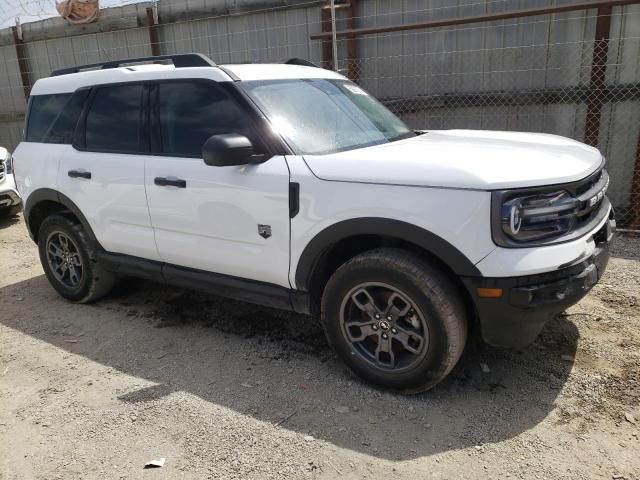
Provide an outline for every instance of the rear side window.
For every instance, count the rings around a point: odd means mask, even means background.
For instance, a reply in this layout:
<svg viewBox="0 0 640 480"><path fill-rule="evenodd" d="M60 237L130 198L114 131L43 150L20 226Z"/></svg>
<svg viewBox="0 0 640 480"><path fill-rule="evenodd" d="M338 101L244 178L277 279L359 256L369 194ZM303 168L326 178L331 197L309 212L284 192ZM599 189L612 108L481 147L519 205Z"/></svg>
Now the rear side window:
<svg viewBox="0 0 640 480"><path fill-rule="evenodd" d="M74 93L68 101L59 115L45 136L44 142L58 144L72 144L75 130L79 118L85 101L89 92L88 90L82 90Z"/></svg>
<svg viewBox="0 0 640 480"><path fill-rule="evenodd" d="M26 136L26 141L31 142L45 142L48 133L73 94L67 93L66 94L44 95L39 95L31 97Z"/></svg>
<svg viewBox="0 0 640 480"><path fill-rule="evenodd" d="M215 134L237 133L246 136L256 144L253 123L249 117L225 91L216 84L208 82L171 82L159 84L159 107L160 141L161 153L178 156L201 157L203 145L209 137Z"/></svg>
<svg viewBox="0 0 640 480"><path fill-rule="evenodd" d="M113 87L101 87L96 90L89 110L86 119L85 145L87 150L116 152L117 153L134 153L142 151L141 133L142 113L141 105L143 89L143 85L126 85Z"/></svg>

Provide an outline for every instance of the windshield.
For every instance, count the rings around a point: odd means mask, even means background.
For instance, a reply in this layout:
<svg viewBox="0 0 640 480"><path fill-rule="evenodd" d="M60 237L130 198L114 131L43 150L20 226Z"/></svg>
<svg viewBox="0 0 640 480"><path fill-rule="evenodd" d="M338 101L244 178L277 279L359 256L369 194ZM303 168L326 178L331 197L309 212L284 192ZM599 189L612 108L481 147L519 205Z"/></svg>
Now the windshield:
<svg viewBox="0 0 640 480"><path fill-rule="evenodd" d="M378 101L352 82L345 80L307 79L289 79L285 80L251 81L239 83L242 87L266 114L274 130L278 133L300 154L325 154L390 142L416 135L406 125Z"/></svg>

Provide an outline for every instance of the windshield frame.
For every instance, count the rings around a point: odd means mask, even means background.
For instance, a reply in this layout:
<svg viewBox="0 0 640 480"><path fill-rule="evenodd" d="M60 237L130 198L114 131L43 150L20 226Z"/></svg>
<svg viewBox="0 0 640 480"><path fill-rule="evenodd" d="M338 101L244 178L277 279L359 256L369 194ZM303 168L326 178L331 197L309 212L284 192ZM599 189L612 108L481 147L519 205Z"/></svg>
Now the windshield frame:
<svg viewBox="0 0 640 480"><path fill-rule="evenodd" d="M275 135L296 155L327 155L385 144L417 136L418 134L376 98L351 81L345 78L338 79L332 78L300 78L293 78L239 81L235 83L242 92L260 112L271 131ZM380 108L381 112L393 118L397 125L404 127L397 135L365 142L354 143L338 148L330 148L322 151L310 152L302 148L292 139L274 125L274 114L253 94L253 88L273 84L282 84L294 82L315 83L313 82L327 82L338 89L365 117L368 113L358 106L344 90L346 85L351 88L360 90L359 95L363 95L372 100L371 104ZM384 135L382 131L378 129L377 133ZM370 117L366 117L369 121L373 122Z"/></svg>

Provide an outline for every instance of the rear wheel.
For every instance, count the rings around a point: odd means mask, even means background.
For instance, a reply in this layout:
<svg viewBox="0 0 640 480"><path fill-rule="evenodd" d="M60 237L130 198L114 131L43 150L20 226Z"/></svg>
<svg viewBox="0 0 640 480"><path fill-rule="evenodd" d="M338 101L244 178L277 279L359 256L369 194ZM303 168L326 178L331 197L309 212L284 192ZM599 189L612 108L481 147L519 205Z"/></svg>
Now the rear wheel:
<svg viewBox="0 0 640 480"><path fill-rule="evenodd" d="M81 225L62 215L52 215L44 220L39 230L38 242L41 264L50 283L59 294L69 300L81 303L91 302L107 294L111 289L115 281L115 275L104 269L97 260L96 249Z"/></svg>
<svg viewBox="0 0 640 480"><path fill-rule="evenodd" d="M449 373L461 356L467 337L467 320L462 300L456 286L441 272L416 255L398 249L378 249L356 256L337 270L327 283L322 300L322 321L329 343L357 375L374 384L408 393L416 393L433 387Z"/></svg>

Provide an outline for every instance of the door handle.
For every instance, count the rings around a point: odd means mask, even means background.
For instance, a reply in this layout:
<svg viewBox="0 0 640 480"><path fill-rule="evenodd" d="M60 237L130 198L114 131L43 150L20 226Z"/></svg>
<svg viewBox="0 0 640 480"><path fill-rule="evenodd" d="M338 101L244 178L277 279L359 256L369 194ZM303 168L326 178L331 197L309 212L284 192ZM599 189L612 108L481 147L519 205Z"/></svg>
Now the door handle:
<svg viewBox="0 0 640 480"><path fill-rule="evenodd" d="M91 172L86 171L74 170L69 170L68 172L68 176L72 178L78 178L91 179L92 175L91 176Z"/></svg>
<svg viewBox="0 0 640 480"><path fill-rule="evenodd" d="M179 188L186 188L186 181L182 179L174 179L162 177L155 177L154 184L160 186L173 186Z"/></svg>

